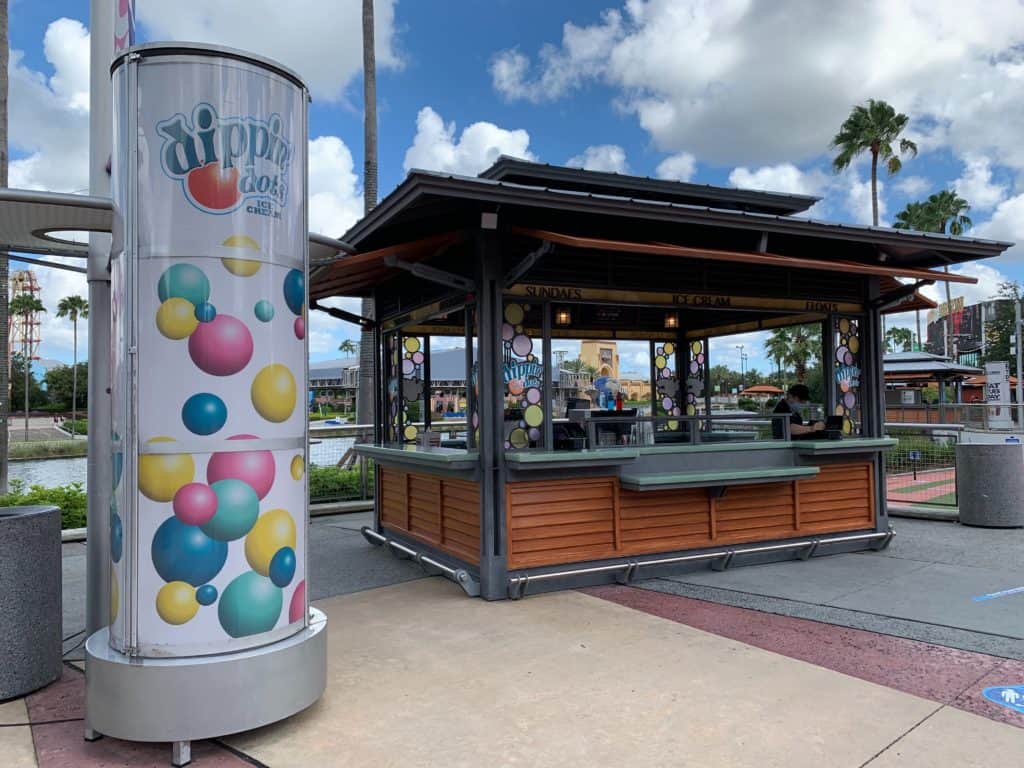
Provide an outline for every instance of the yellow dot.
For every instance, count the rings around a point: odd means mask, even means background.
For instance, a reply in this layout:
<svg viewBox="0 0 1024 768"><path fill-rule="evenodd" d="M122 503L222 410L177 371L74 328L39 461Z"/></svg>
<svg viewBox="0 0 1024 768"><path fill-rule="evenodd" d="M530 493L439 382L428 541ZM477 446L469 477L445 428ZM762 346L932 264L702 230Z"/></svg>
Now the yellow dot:
<svg viewBox="0 0 1024 768"><path fill-rule="evenodd" d="M655 358L655 367L660 370L665 368L667 364L667 360L666 360L665 356L660 355Z"/></svg>
<svg viewBox="0 0 1024 768"><path fill-rule="evenodd" d="M161 619L169 624L176 625L185 624L195 616L199 608L199 604L195 596L195 588L189 583L182 581L173 581L164 585L157 594L156 603L157 612Z"/></svg>
<svg viewBox="0 0 1024 768"><path fill-rule="evenodd" d="M850 337L849 341L847 346L851 353L857 353L859 349L859 337Z"/></svg>
<svg viewBox="0 0 1024 768"><path fill-rule="evenodd" d="M406 350L410 353L414 353L420 349L420 342L418 338L413 337L409 337L404 340L404 346Z"/></svg>
<svg viewBox="0 0 1024 768"><path fill-rule="evenodd" d="M302 479L304 472L304 459L302 455L297 455L291 460L290 469L291 475L294 480L298 481Z"/></svg>
<svg viewBox="0 0 1024 768"><path fill-rule="evenodd" d="M186 338L192 334L198 325L198 321L195 315L195 308L192 303L182 298L172 297L163 302L157 311L156 318L156 325L161 334L172 340L180 340Z"/></svg>
<svg viewBox="0 0 1024 768"><path fill-rule="evenodd" d="M265 367L257 373L251 386L251 400L256 411L266 420L277 423L287 420L295 410L296 402L296 383L294 377L288 367L278 362Z"/></svg>
<svg viewBox="0 0 1024 768"><path fill-rule="evenodd" d="M531 427L537 427L543 423L544 415L542 408L538 405L534 404L527 407L523 414L523 418L527 425Z"/></svg>
<svg viewBox="0 0 1024 768"><path fill-rule="evenodd" d="M109 623L112 625L116 620L119 609L119 589L117 575L115 568L111 564L110 585L110 594Z"/></svg>
<svg viewBox="0 0 1024 768"><path fill-rule="evenodd" d="M170 502L179 489L193 480L195 469L193 458L188 454L144 454L139 457L138 468L138 489L149 499L159 502ZM174 442L173 438L165 436L151 438L148 443Z"/></svg>
<svg viewBox="0 0 1024 768"><path fill-rule="evenodd" d="M237 276L244 277L249 277L257 273L260 269L262 265L260 261L248 259L232 258L221 258L222 263L229 272Z"/></svg>
<svg viewBox="0 0 1024 768"><path fill-rule="evenodd" d="M512 325L517 325L523 322L524 314L523 308L520 304L512 303L505 306L504 313L505 320Z"/></svg>
<svg viewBox="0 0 1024 768"><path fill-rule="evenodd" d="M407 440L414 440L418 434L418 430L416 426L410 425L405 427L404 431L404 435Z"/></svg>
<svg viewBox="0 0 1024 768"><path fill-rule="evenodd" d="M699 355L702 351L702 343L699 341L695 341L691 343L691 350L693 355Z"/></svg>
<svg viewBox="0 0 1024 768"><path fill-rule="evenodd" d="M510 434L509 441L513 448L525 448L528 444L528 437L525 431L521 428L514 428Z"/></svg>
<svg viewBox="0 0 1024 768"><path fill-rule="evenodd" d="M296 526L294 520L286 510L278 508L270 510L261 515L245 538L245 556L250 566L257 572L264 576L268 575L271 560L280 549L287 547L296 550Z"/></svg>
<svg viewBox="0 0 1024 768"><path fill-rule="evenodd" d="M853 430L853 422L849 419L845 419L843 423L843 432L846 434L850 434Z"/></svg>
<svg viewBox="0 0 1024 768"><path fill-rule="evenodd" d="M845 318L842 318L839 323L839 329L841 333L845 334L849 331L850 325L849 320Z"/></svg>
<svg viewBox="0 0 1024 768"><path fill-rule="evenodd" d="M674 430L678 429L679 422L675 420L671 420L667 422L667 428L670 430Z"/></svg>
<svg viewBox="0 0 1024 768"><path fill-rule="evenodd" d="M691 415L689 416L695 415L696 411L695 406L689 403L686 407L686 411L687 415Z"/></svg>
<svg viewBox="0 0 1024 768"><path fill-rule="evenodd" d="M259 246L258 242L248 235L236 234L237 235L232 235L223 241L222 245L230 247L248 248L259 251Z"/></svg>

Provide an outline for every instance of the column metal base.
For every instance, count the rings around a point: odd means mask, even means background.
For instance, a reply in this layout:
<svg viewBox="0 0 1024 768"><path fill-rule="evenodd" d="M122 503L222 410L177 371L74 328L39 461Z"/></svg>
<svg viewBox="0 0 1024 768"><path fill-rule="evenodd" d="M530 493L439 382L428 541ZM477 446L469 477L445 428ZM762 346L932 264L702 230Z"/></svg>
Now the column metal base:
<svg viewBox="0 0 1024 768"><path fill-rule="evenodd" d="M154 658L128 657L109 648L107 628L94 633L86 643L86 706L89 726L97 733L125 740L147 742L185 742L218 737L263 726L296 714L314 703L325 691L327 620L323 612L312 608L310 625L296 635L269 645L229 654L181 658Z"/></svg>

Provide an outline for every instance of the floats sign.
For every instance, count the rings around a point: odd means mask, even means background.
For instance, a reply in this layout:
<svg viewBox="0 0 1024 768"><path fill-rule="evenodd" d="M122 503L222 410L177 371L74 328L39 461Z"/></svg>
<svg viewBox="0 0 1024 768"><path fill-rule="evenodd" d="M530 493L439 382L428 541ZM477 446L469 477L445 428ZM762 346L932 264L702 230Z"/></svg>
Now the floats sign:
<svg viewBox="0 0 1024 768"><path fill-rule="evenodd" d="M183 194L192 205L205 213L218 214L230 213L244 205L247 213L279 219L288 199L287 175L292 155L292 145L282 134L281 115L273 114L266 121L253 117L220 117L212 105L202 102L194 108L191 119L180 113L155 125L163 141L160 153L162 171L170 178L180 183Z"/></svg>

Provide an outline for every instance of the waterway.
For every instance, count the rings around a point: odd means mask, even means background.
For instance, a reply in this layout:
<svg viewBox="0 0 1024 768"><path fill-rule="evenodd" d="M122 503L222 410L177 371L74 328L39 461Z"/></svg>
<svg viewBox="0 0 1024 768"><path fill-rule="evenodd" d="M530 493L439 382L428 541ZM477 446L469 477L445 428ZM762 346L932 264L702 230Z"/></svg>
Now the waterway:
<svg viewBox="0 0 1024 768"><path fill-rule="evenodd" d="M71 458L31 460L11 462L9 466L9 478L22 480L28 486L36 484L46 487L54 487L76 482L86 485L87 461L85 457ZM349 437L317 439L314 434L313 443L310 447L310 460L313 465L328 466L336 464L354 443L354 439Z"/></svg>

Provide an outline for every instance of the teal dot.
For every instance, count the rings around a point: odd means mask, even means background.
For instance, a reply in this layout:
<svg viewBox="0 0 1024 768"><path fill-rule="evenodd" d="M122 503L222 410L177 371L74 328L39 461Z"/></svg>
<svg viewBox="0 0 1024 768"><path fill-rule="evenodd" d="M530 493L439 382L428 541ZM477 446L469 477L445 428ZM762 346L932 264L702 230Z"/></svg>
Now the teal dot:
<svg viewBox="0 0 1024 768"><path fill-rule="evenodd" d="M197 306L206 303L210 296L210 283L204 272L197 267L189 264L176 264L164 271L158 282L158 293L160 301L164 302L171 298L182 298Z"/></svg>
<svg viewBox="0 0 1024 768"><path fill-rule="evenodd" d="M255 304L254 311L256 318L262 322L267 322L271 321L274 315L274 307L270 302L264 299L259 301Z"/></svg>

